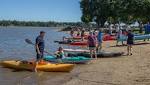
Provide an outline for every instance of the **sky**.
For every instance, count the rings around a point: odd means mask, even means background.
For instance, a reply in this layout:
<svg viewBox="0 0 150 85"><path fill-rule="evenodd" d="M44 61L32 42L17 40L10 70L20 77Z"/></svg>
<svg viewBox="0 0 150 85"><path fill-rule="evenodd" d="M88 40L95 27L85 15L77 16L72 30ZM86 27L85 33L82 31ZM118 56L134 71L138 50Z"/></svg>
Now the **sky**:
<svg viewBox="0 0 150 85"><path fill-rule="evenodd" d="M77 22L82 20L80 20L81 14L80 6L79 1L81 0L0 0L0 20L17 20L24 21L22 20L29 21L49 21L66 22Z"/></svg>

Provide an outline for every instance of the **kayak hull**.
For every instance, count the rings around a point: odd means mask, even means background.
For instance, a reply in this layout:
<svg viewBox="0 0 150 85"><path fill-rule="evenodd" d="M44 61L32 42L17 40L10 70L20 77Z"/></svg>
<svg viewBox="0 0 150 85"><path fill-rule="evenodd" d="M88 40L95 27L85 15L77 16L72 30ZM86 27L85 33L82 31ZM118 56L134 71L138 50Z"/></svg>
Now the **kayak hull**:
<svg viewBox="0 0 150 85"><path fill-rule="evenodd" d="M76 53L80 53L83 52L81 53L90 52L90 50L78 49L64 49L65 52L70 52L74 53L74 52Z"/></svg>
<svg viewBox="0 0 150 85"><path fill-rule="evenodd" d="M109 41L116 40L116 36L106 35L103 36L103 41Z"/></svg>
<svg viewBox="0 0 150 85"><path fill-rule="evenodd" d="M64 41L54 41L55 43L62 44L70 44L72 42Z"/></svg>
<svg viewBox="0 0 150 85"><path fill-rule="evenodd" d="M38 71L53 72L70 72L74 67L74 65L72 64L57 64L48 63L44 64L38 64L36 67ZM1 62L1 64L3 67L10 68L18 70L28 70L32 71L34 66L34 63L24 63L21 61L5 61Z"/></svg>
<svg viewBox="0 0 150 85"><path fill-rule="evenodd" d="M150 39L150 34L146 34L148 35L138 35L134 36L134 40L139 40ZM117 40L120 41L127 41L127 37L125 36L124 36L119 39Z"/></svg>
<svg viewBox="0 0 150 85"><path fill-rule="evenodd" d="M100 58L105 58L118 57L122 56L124 53L122 52L99 52L98 54L97 52L97 57ZM67 55L72 56L83 56L88 58L92 57L90 55L90 53L70 53Z"/></svg>
<svg viewBox="0 0 150 85"><path fill-rule="evenodd" d="M83 56L71 57L67 57L63 59L58 59L52 56L46 56L45 55L44 60L56 63L60 62L63 63L77 64L85 64L91 60L90 58L82 57Z"/></svg>
<svg viewBox="0 0 150 85"><path fill-rule="evenodd" d="M73 42L69 44L72 45L80 45L78 46L82 45L80 46L85 45L83 46L87 45L87 42Z"/></svg>

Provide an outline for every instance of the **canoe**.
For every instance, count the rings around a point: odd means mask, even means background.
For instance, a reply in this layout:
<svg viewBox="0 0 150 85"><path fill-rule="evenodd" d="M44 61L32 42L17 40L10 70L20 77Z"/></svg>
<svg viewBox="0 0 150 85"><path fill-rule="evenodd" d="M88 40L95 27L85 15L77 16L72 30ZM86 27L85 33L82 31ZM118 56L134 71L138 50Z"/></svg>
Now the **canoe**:
<svg viewBox="0 0 150 85"><path fill-rule="evenodd" d="M56 63L61 62L61 63L65 63L78 64L85 64L91 60L90 58L82 57L84 56L71 57L67 57L63 59L57 59L56 57L50 56L46 56L45 55L44 60Z"/></svg>
<svg viewBox="0 0 150 85"><path fill-rule="evenodd" d="M72 45L76 45L79 46L77 45L81 46L85 45L83 46L87 45L87 41L82 41L80 42L73 42L69 44Z"/></svg>
<svg viewBox="0 0 150 85"><path fill-rule="evenodd" d="M97 57L100 58L105 58L118 57L123 55L125 53L123 52L99 52L98 54L97 52ZM83 56L89 58L91 57L90 54L91 53L68 53L69 56Z"/></svg>
<svg viewBox="0 0 150 85"><path fill-rule="evenodd" d="M39 64L37 65L37 69L38 71L53 72L70 72L74 67L74 65L72 64L55 64L49 63L45 63L43 64ZM33 62L29 62L19 61L12 60L10 61L2 61L1 64L3 67L10 68L18 70L27 70L32 71L34 64Z"/></svg>

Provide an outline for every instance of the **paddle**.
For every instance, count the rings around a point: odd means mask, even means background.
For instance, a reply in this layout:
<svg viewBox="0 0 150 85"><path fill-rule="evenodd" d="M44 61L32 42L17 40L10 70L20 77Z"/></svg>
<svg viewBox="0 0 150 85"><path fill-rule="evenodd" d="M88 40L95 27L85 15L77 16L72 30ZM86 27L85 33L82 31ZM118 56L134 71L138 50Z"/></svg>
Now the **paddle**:
<svg viewBox="0 0 150 85"><path fill-rule="evenodd" d="M25 42L32 45L36 45L29 39L25 39ZM45 51L44 52L50 55L54 55L52 53Z"/></svg>

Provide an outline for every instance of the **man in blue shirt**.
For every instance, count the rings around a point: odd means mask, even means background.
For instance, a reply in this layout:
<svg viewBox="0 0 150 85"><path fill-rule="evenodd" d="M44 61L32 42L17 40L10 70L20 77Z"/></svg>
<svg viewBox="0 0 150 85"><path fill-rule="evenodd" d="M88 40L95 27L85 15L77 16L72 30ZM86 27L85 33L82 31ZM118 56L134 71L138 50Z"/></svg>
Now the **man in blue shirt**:
<svg viewBox="0 0 150 85"><path fill-rule="evenodd" d="M149 21L145 27L145 34L150 34L150 24Z"/></svg>
<svg viewBox="0 0 150 85"><path fill-rule="evenodd" d="M103 35L101 30L100 28L97 36L98 44L97 48L98 52L100 52L102 48L102 41Z"/></svg>
<svg viewBox="0 0 150 85"><path fill-rule="evenodd" d="M36 38L36 42L35 47L37 55L36 58L36 64L34 69L35 73L36 71L37 73L36 66L38 63L39 62L43 59L44 53L44 46L45 48L44 40L45 32L43 31L41 31L39 36Z"/></svg>
<svg viewBox="0 0 150 85"><path fill-rule="evenodd" d="M127 40L127 55L132 55L132 46L134 43L134 36L131 30L129 30L127 36L128 37Z"/></svg>
<svg viewBox="0 0 150 85"><path fill-rule="evenodd" d="M145 34L150 34L150 23L148 22L144 27L145 31ZM148 38L148 40L149 40L149 39ZM145 41L145 40L144 39L144 41Z"/></svg>

